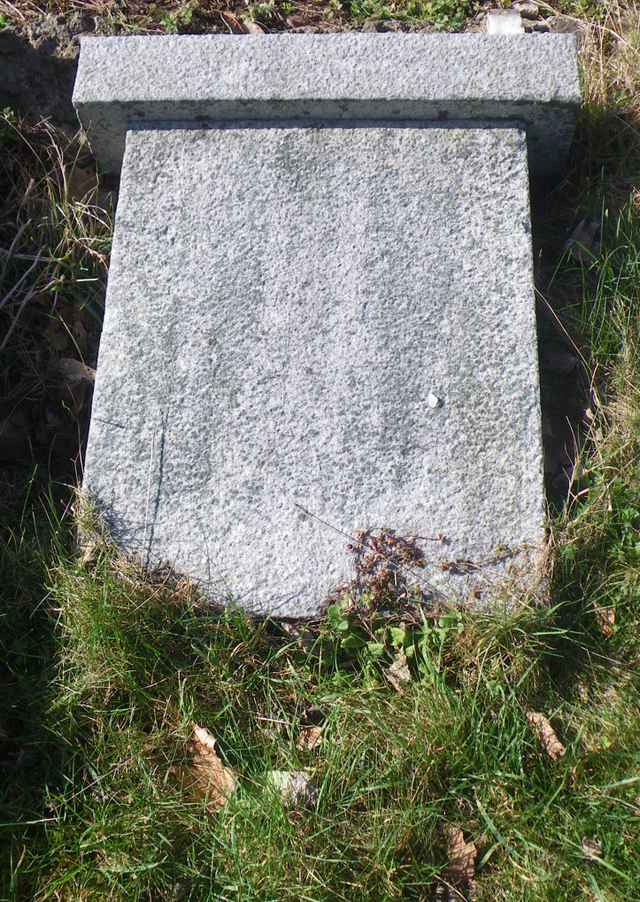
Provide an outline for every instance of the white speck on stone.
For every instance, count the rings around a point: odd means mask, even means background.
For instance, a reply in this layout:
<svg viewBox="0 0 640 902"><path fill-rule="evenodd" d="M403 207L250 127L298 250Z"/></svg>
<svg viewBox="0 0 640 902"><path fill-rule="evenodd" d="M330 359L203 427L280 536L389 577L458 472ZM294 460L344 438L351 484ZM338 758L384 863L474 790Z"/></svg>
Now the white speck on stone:
<svg viewBox="0 0 640 902"><path fill-rule="evenodd" d="M433 393L429 393L427 400L427 402L430 408L435 409L441 407L443 404L443 400Z"/></svg>

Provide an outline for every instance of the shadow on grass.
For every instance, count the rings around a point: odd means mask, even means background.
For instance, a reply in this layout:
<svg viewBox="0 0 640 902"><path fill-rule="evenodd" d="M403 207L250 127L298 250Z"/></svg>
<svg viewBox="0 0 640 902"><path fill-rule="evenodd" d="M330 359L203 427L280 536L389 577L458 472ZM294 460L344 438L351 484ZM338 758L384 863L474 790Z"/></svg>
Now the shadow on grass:
<svg viewBox="0 0 640 902"><path fill-rule="evenodd" d="M62 785L65 759L65 742L48 728L49 712L55 701L58 663L58 650L55 632L54 612L48 599L47 565L64 534L57 511L62 510L63 490L54 495L46 477L42 480L37 471L26 472L17 468L12 473L0 472L0 872L8 878L16 862L25 852L27 843L31 844L47 817L46 802L47 791ZM20 898L30 898L25 887Z"/></svg>
<svg viewBox="0 0 640 902"><path fill-rule="evenodd" d="M598 269L589 265L598 260L604 239L605 215L611 224L630 202L640 180L640 122L632 115L612 106L586 105L580 112L568 170L556 184L533 184L532 189L532 222L538 330L541 399L547 497L552 513L558 514L566 503L576 459L592 424L593 392L593 358L588 326L575 311L591 293L595 301L598 290Z"/></svg>

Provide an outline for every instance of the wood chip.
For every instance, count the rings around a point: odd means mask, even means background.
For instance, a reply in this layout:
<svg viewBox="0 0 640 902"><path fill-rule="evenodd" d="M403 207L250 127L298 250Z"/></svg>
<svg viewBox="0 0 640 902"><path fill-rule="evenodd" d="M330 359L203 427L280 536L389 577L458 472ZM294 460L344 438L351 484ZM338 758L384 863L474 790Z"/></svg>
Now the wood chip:
<svg viewBox="0 0 640 902"><path fill-rule="evenodd" d="M539 712L529 711L526 716L529 723L538 737L543 749L551 760L555 761L564 756L566 749L558 739L549 721L546 716Z"/></svg>

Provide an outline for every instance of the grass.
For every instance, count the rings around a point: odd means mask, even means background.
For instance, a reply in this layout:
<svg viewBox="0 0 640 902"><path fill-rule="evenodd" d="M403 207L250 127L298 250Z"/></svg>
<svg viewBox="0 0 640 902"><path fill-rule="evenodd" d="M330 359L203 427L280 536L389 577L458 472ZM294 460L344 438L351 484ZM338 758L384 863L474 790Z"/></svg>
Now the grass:
<svg viewBox="0 0 640 902"><path fill-rule="evenodd" d="M585 107L573 168L561 186L543 199L552 237L576 217L597 216L602 225L602 246L580 260L560 252L541 290L575 343L589 388L590 408L568 497L552 517L554 561L549 607L520 604L512 613L458 613L448 620L385 633L382 649L349 641L359 628L333 617L306 631L290 633L280 623L254 623L238 612L215 613L203 608L189 586L151 581L117 556L106 539L81 558L74 550L73 468L68 461L82 444L87 398L60 376L60 359L93 363L110 236L110 201L93 179L82 142L5 112L0 120L2 205L0 219L1 335L12 330L1 357L2 418L29 435L18 466L4 466L0 473L0 898L10 900L332 900L336 899L623 900L640 899L640 264L638 21L637 10L615 6L599 12L585 43ZM219 810L188 788L181 776L191 766L194 723L216 736L220 757L239 777L236 791ZM269 772L307 769L318 793L314 803L287 808L269 784ZM453 867L449 828L457 827L477 851L473 882ZM529 720L532 711L544 714L567 752L553 761ZM386 674L401 645L408 653L410 679L396 689ZM312 749L299 746L310 725L321 726L322 741Z"/></svg>

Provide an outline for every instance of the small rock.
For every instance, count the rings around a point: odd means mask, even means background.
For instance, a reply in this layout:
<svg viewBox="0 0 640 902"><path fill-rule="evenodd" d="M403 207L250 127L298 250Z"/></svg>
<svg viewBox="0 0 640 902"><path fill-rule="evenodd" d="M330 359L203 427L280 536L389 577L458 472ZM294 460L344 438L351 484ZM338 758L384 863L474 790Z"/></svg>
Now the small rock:
<svg viewBox="0 0 640 902"><path fill-rule="evenodd" d="M385 19L378 22L377 30L380 32L400 32L406 30L402 21L394 19Z"/></svg>
<svg viewBox="0 0 640 902"><path fill-rule="evenodd" d="M70 384L76 384L82 382L94 383L95 379L95 370L82 362L74 358L62 357L57 362L57 370L64 380Z"/></svg>
<svg viewBox="0 0 640 902"><path fill-rule="evenodd" d="M537 19L539 15L539 6L532 0L515 0L512 5L512 8L518 12L524 19Z"/></svg>
<svg viewBox="0 0 640 902"><path fill-rule="evenodd" d="M260 24L247 17L242 17L241 21L243 26L246 33L251 34L262 34L266 31Z"/></svg>
<svg viewBox="0 0 640 902"><path fill-rule="evenodd" d="M439 397L430 392L427 398L427 402L430 408L435 409L440 407L443 405L443 401Z"/></svg>
<svg viewBox="0 0 640 902"><path fill-rule="evenodd" d="M506 10L492 10L488 12L486 19L486 33L491 34L505 35L512 34L519 34L524 33L524 29L520 13L514 9L508 9Z"/></svg>
<svg viewBox="0 0 640 902"><path fill-rule="evenodd" d="M556 15L545 20L549 30L553 33L566 33L575 34L578 48L579 50L585 38L585 26L581 21L569 16L561 15Z"/></svg>
<svg viewBox="0 0 640 902"><path fill-rule="evenodd" d="M305 20L303 16L297 15L286 16L286 23L290 29L303 28L305 25Z"/></svg>
<svg viewBox="0 0 640 902"><path fill-rule="evenodd" d="M540 33L548 33L550 30L548 25L545 20L541 20L533 23L533 31Z"/></svg>
<svg viewBox="0 0 640 902"><path fill-rule="evenodd" d="M282 771L274 770L269 773L268 782L280 795L285 806L290 807L306 807L315 804L318 796L318 789L311 781L308 771L303 770L297 771Z"/></svg>
<svg viewBox="0 0 640 902"><path fill-rule="evenodd" d="M588 218L583 218L578 222L565 246L570 252L574 259L583 264L589 264L599 255L601 243L601 230L599 220Z"/></svg>

